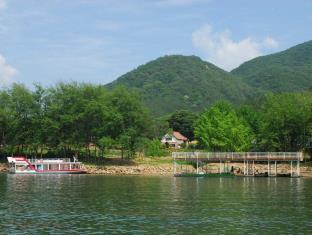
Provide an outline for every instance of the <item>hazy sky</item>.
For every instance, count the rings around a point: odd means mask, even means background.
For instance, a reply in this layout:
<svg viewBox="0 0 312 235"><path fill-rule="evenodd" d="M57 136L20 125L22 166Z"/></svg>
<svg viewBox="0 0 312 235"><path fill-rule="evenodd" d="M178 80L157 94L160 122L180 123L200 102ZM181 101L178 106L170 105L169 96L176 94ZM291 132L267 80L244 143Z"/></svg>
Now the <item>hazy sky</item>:
<svg viewBox="0 0 312 235"><path fill-rule="evenodd" d="M186 0L28 0L0 0L0 87L9 85L13 82L21 82L30 87L34 83L39 83L45 86L54 84L61 81L67 82L71 81L88 82L106 84L139 65L161 56L171 54L196 55L217 65L229 71L245 61L257 56L279 51L295 45L312 39L312 1L308 0Z"/></svg>

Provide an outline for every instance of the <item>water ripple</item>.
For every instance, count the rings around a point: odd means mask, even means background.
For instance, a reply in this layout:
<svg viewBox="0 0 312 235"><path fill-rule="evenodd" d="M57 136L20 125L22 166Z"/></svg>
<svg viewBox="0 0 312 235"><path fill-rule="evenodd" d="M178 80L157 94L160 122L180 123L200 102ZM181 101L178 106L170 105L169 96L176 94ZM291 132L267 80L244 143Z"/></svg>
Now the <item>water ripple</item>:
<svg viewBox="0 0 312 235"><path fill-rule="evenodd" d="M310 233L312 229L311 219L312 215L312 179L264 178L200 178L146 177L127 177L78 175L9 175L1 174L0 179L0 233L9 234L39 234L43 233L58 234L70 233L85 234L101 234L105 233L114 234L126 233L139 234L156 234L180 233L184 234L265 233L278 234Z"/></svg>

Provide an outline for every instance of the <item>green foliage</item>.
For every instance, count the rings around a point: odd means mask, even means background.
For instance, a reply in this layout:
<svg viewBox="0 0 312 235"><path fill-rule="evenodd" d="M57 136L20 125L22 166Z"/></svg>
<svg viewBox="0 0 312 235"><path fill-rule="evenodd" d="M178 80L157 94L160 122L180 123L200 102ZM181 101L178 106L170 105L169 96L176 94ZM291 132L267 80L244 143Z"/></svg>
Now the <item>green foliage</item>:
<svg viewBox="0 0 312 235"><path fill-rule="evenodd" d="M90 153L90 143L94 144L103 152L112 147L120 149L124 157L131 158L138 152L153 156L161 156L163 150L158 140L171 129L178 131L192 140L195 135L200 147L213 151L305 151L312 152L312 95L311 91L312 57L312 40L282 52L267 56L260 57L245 63L238 68L229 73L195 56L166 56L150 62L122 76L112 83L106 86L73 83L67 84L61 83L49 88L44 88L38 85L31 91L21 84L14 84L10 89L0 90L0 147L1 151L38 155L43 153L69 155ZM300 93L272 94L259 96L265 92L304 91ZM218 103L209 109L209 107L222 99L236 106L249 103L234 109L227 103ZM156 116L164 115L151 120L147 107ZM201 111L208 107L199 117L193 113ZM146 106L142 105L141 97Z"/></svg>
<svg viewBox="0 0 312 235"><path fill-rule="evenodd" d="M260 130L260 139L259 143L262 150L269 151L303 151L301 150L311 151L312 143L312 92L304 92L302 93L290 93L274 95L272 94L267 95L259 113L261 115L262 123Z"/></svg>
<svg viewBox="0 0 312 235"><path fill-rule="evenodd" d="M288 92L308 90L311 86L312 76L312 41L308 41L308 42L295 46L287 50L270 55L259 57L246 62L231 72L234 75L240 76L243 80L245 82L251 86L261 88L266 91L279 92Z"/></svg>
<svg viewBox="0 0 312 235"><path fill-rule="evenodd" d="M158 157L167 155L163 145L161 143L159 139L154 139L147 142L147 144L145 150L145 156Z"/></svg>
<svg viewBox="0 0 312 235"><path fill-rule="evenodd" d="M252 97L257 92L229 73L217 67L210 63L202 61L200 58L193 56L177 56L167 56L159 58L144 65L140 66L136 69L122 76L112 83L106 86L111 88L120 85L138 91L142 96L144 102L154 115L158 116L173 112L177 110L182 110L201 111L206 107L221 99L227 100L235 104L239 104Z"/></svg>
<svg viewBox="0 0 312 235"><path fill-rule="evenodd" d="M189 139L192 140L194 139L194 124L197 118L197 115L191 111L181 110L182 111L177 111L172 114L169 119L169 125L174 131L178 131Z"/></svg>
<svg viewBox="0 0 312 235"><path fill-rule="evenodd" d="M260 114L252 107L248 105L243 105L238 108L236 112L240 120L242 121L251 129L254 136L252 147L250 150L251 151L258 151L259 149L259 138L262 138L258 135L260 135L260 129L263 124L263 121Z"/></svg>
<svg viewBox="0 0 312 235"><path fill-rule="evenodd" d="M104 152L109 149L113 147L114 143L114 140L112 138L104 136L105 137L100 138L97 142L97 146Z"/></svg>
<svg viewBox="0 0 312 235"><path fill-rule="evenodd" d="M56 86L47 89L37 86L35 90L31 91L22 85L15 84L9 89L0 92L0 115L1 147L17 149L13 152L25 152L36 155L43 152L44 149L50 152L56 150L66 155L74 153L85 152L90 152L89 146L91 142L103 151L109 148L115 143L119 142L119 147L125 152L127 157L133 157L136 150L136 144L139 138L146 136L151 132L149 123L151 123L149 116L145 108L143 107L137 94L130 92L123 88L119 87L109 91L105 87L86 84L79 84L75 83L65 84L61 83ZM82 148L86 148L86 151L82 152Z"/></svg>
<svg viewBox="0 0 312 235"><path fill-rule="evenodd" d="M195 127L195 136L198 141L200 146L211 151L244 151L249 150L253 139L252 133L249 127L245 123L244 121L240 120L235 112L228 103L223 102L219 102L209 109L205 110L198 120Z"/></svg>
<svg viewBox="0 0 312 235"><path fill-rule="evenodd" d="M162 138L165 133L173 132L171 131L173 130L169 127L168 118L169 120L169 116L167 115L159 118L154 118L152 127L153 131L151 134L152 137L155 138Z"/></svg>

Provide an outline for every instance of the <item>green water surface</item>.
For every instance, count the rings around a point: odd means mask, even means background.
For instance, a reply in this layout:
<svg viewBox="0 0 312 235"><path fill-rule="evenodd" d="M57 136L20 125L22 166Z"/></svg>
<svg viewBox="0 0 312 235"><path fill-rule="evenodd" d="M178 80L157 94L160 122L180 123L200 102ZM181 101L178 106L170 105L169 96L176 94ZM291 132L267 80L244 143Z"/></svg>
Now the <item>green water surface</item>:
<svg viewBox="0 0 312 235"><path fill-rule="evenodd" d="M123 233L136 234L244 234L248 233L259 234L312 234L312 179L294 178L191 178L124 176L62 175L18 175L0 174L0 234L119 234Z"/></svg>

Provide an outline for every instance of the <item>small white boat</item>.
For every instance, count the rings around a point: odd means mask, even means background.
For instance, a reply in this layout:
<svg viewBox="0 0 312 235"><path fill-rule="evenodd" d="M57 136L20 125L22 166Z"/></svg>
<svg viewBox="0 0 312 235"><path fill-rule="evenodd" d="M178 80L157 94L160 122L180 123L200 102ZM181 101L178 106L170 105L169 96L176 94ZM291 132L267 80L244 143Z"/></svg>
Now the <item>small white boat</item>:
<svg viewBox="0 0 312 235"><path fill-rule="evenodd" d="M87 173L85 169L83 169L82 163L75 160L72 162L69 158L57 159L28 159L24 156L15 156L13 157L7 157L9 164L9 169L10 173L21 174L80 174Z"/></svg>

